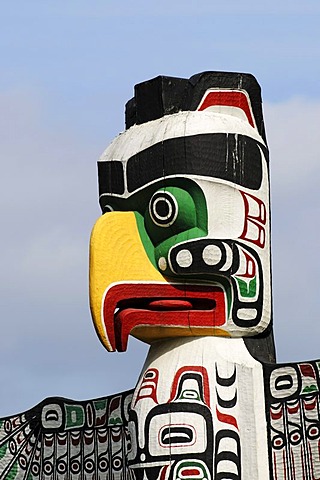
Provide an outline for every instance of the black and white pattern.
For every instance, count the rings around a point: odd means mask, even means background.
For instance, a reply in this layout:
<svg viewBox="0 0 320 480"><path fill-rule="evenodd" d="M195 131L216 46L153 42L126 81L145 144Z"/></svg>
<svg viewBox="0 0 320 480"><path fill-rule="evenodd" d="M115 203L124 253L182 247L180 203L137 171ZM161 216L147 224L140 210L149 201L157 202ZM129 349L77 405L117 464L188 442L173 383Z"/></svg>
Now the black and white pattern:
<svg viewBox="0 0 320 480"><path fill-rule="evenodd" d="M59 398L49 398L27 412L0 420L0 480L7 480L81 480L104 480L108 479L121 480L127 480L131 478L127 468L126 451L131 447L127 429L129 408L133 391L129 391L117 395L80 402Z"/></svg>

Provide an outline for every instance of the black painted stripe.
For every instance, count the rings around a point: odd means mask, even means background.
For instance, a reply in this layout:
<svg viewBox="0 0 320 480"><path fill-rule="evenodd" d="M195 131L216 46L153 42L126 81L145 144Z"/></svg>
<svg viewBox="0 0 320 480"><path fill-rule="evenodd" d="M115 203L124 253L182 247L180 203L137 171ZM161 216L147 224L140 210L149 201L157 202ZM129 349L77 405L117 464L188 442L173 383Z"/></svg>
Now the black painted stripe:
<svg viewBox="0 0 320 480"><path fill-rule="evenodd" d="M226 180L248 188L256 190L260 188L262 177L262 164L260 146L267 158L267 148L250 137L238 134L214 133L216 134L205 134L168 139L154 145L131 157L127 163L127 171L128 191L132 192L138 188L164 176L189 174L200 175Z"/></svg>
<svg viewBox="0 0 320 480"><path fill-rule="evenodd" d="M237 134L216 133L212 134L204 134L168 139L158 143L144 150L129 158L127 164L127 173L128 191L132 192L148 183L170 175L201 175L221 179L235 183L241 186L255 190L260 189L262 178L262 163L260 147L268 162L268 151L265 146L248 136ZM124 175L122 162L115 160L98 162L99 194L111 193L122 195L124 191Z"/></svg>
<svg viewBox="0 0 320 480"><path fill-rule="evenodd" d="M121 162L113 160L115 161L98 161L98 172L99 192L99 196L105 193L111 193L123 195L124 191L124 179L123 166Z"/></svg>

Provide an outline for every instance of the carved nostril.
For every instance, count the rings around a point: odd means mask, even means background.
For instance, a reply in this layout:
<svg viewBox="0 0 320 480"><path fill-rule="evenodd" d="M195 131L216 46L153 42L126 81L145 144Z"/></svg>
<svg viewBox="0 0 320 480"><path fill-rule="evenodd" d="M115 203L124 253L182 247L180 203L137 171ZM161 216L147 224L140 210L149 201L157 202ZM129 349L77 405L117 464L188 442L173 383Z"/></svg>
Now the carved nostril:
<svg viewBox="0 0 320 480"><path fill-rule="evenodd" d="M179 251L176 257L177 264L181 267L183 268L187 268L190 267L193 261L193 259L192 255L190 251L186 249L184 249Z"/></svg>
<svg viewBox="0 0 320 480"><path fill-rule="evenodd" d="M221 260L222 255L221 251L219 247L215 245L207 245L203 250L202 255L203 261L209 266L217 265Z"/></svg>

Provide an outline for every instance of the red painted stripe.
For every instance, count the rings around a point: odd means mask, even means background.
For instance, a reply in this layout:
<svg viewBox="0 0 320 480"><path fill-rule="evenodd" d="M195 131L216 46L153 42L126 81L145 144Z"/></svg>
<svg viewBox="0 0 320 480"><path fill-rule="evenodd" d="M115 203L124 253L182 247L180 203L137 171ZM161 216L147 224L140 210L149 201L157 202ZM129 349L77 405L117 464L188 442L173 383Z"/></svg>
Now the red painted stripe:
<svg viewBox="0 0 320 480"><path fill-rule="evenodd" d="M192 468L188 469L183 469L180 473L181 476L186 477L195 476L199 476L201 472L200 471L200 470L195 468L191 469Z"/></svg>
<svg viewBox="0 0 320 480"><path fill-rule="evenodd" d="M311 364L298 364L299 368L303 376L310 377L315 379L316 378L314 370Z"/></svg>
<svg viewBox="0 0 320 480"><path fill-rule="evenodd" d="M280 419L283 415L283 410L281 406L281 409L277 411L271 409L270 411L270 415L272 419L272 420L276 420Z"/></svg>
<svg viewBox="0 0 320 480"><path fill-rule="evenodd" d="M166 476L167 468L168 470L169 465L165 465L162 469L160 475L160 480L165 480Z"/></svg>
<svg viewBox="0 0 320 480"><path fill-rule="evenodd" d="M233 416L220 412L216 407L216 412L218 420L224 423L227 423L234 426L234 427L238 429L238 427L237 420Z"/></svg>

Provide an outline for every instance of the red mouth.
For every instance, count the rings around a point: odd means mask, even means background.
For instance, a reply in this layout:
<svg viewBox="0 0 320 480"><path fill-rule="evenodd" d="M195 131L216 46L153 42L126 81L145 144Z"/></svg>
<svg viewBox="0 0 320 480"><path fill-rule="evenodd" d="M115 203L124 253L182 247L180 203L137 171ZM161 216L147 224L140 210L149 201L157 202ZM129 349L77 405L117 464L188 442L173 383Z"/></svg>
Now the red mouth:
<svg viewBox="0 0 320 480"><path fill-rule="evenodd" d="M155 284L151 283L121 283L110 288L105 297L103 307L103 317L107 334L112 350L125 351L127 347L128 336L132 330L138 327L169 327L187 329L190 336L195 329L220 327L225 324L226 319L225 296L222 288L216 286L202 285L169 284L165 283Z"/></svg>

